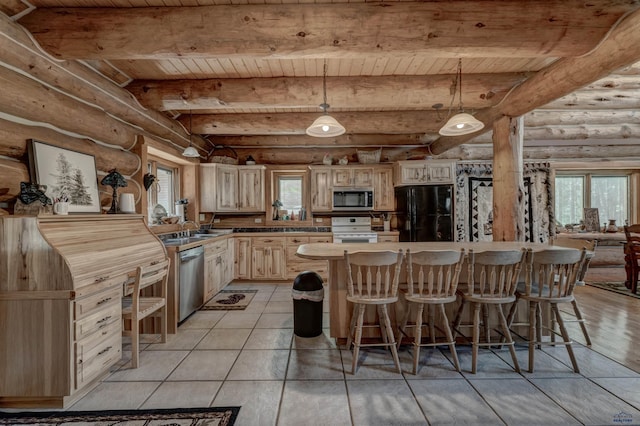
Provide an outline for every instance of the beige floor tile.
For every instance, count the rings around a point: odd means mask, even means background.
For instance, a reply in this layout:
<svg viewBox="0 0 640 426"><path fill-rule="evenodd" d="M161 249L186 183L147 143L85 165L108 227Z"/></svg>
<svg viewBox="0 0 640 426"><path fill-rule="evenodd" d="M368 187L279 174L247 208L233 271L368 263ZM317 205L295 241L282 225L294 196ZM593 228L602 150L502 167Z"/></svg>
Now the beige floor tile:
<svg viewBox="0 0 640 426"><path fill-rule="evenodd" d="M209 407L219 389L223 382L221 381L200 381L176 382L168 381L161 384L143 405L141 408L148 409L177 408L202 407Z"/></svg>
<svg viewBox="0 0 640 426"><path fill-rule="evenodd" d="M292 296L291 289L289 289L288 292L280 291L275 291L271 297L269 301L272 302L292 302Z"/></svg>
<svg viewBox="0 0 640 426"><path fill-rule="evenodd" d="M228 380L281 380L285 378L286 371L289 354L289 350L243 350L238 357L229 374Z"/></svg>
<svg viewBox="0 0 640 426"><path fill-rule="evenodd" d="M292 425L296 426L303 425L351 425L347 394L344 381L286 381L284 389L278 422L279 426Z"/></svg>
<svg viewBox="0 0 640 426"><path fill-rule="evenodd" d="M337 345L334 339L330 337L330 329L323 329L323 333L321 335L314 337L299 337L294 334L293 341L293 349L336 349Z"/></svg>
<svg viewBox="0 0 640 426"><path fill-rule="evenodd" d="M465 379L425 379L407 381L429 422L435 425L445 424L468 425L485 425L490 426L503 424L496 414Z"/></svg>
<svg viewBox="0 0 640 426"><path fill-rule="evenodd" d="M283 385L283 381L234 381L226 380L222 386L212 405L213 406L242 406L236 421L236 425L275 425L276 423Z"/></svg>
<svg viewBox="0 0 640 426"><path fill-rule="evenodd" d="M109 410L138 409L157 388L162 383L157 381L146 381L144 382L104 382L100 384L86 396L70 407L70 411Z"/></svg>
<svg viewBox="0 0 640 426"><path fill-rule="evenodd" d="M633 405L635 408L640 409L640 378L599 378L593 379L593 381L618 397Z"/></svg>
<svg viewBox="0 0 640 426"><path fill-rule="evenodd" d="M268 302L266 300L264 301L260 301L252 300L250 303L242 312L247 313L256 313L260 314L264 311L266 307Z"/></svg>
<svg viewBox="0 0 640 426"><path fill-rule="evenodd" d="M235 329L217 328L213 328L200 342L195 349L200 350L227 349L242 349L252 329L245 329L239 328Z"/></svg>
<svg viewBox="0 0 640 426"><path fill-rule="evenodd" d="M293 314L289 313L263 313L260 318L255 325L256 328L293 328Z"/></svg>
<svg viewBox="0 0 640 426"><path fill-rule="evenodd" d="M260 317L260 314L256 313L246 313L243 311L227 311L227 313L215 326L215 328L253 328Z"/></svg>
<svg viewBox="0 0 640 426"><path fill-rule="evenodd" d="M289 349L291 346L293 331L292 329L254 329L248 339L243 349Z"/></svg>
<svg viewBox="0 0 640 426"><path fill-rule="evenodd" d="M463 375L469 379L476 378L494 378L498 379L505 378L517 378L521 377L519 373L515 372L512 366L512 361L507 348L503 349L506 355L505 359L488 349L480 348L478 355L477 368L476 374L471 373L472 364L471 347L458 345L458 356L461 370ZM521 370L526 368L526 364L520 366ZM442 352L445 356L450 357L446 352Z"/></svg>
<svg viewBox="0 0 640 426"><path fill-rule="evenodd" d="M270 300L267 305L264 311L266 313L293 313L293 304L292 300L284 301L276 301Z"/></svg>
<svg viewBox="0 0 640 426"><path fill-rule="evenodd" d="M591 378L631 377L640 377L640 374L584 346L574 344L573 346L580 372L583 376ZM543 350L553 357L558 359L567 365L571 365L566 348L561 345L556 347L545 347Z"/></svg>
<svg viewBox="0 0 640 426"><path fill-rule="evenodd" d="M213 350L211 351L199 350L197 351L192 351L167 379L171 381L188 381L207 380L211 381L224 380L240 352L236 350Z"/></svg>
<svg viewBox="0 0 640 426"><path fill-rule="evenodd" d="M287 380L334 380L344 379L344 373L341 358L340 350L322 350L300 349L291 351L287 373Z"/></svg>
<svg viewBox="0 0 640 426"><path fill-rule="evenodd" d="M133 381L156 380L165 380L169 375L189 353L188 351L145 351L140 353L139 364L138 368L131 368L130 364L125 365L119 370L108 377L107 381Z"/></svg>
<svg viewBox="0 0 640 426"><path fill-rule="evenodd" d="M379 379L404 379L403 375L397 371L391 352L380 348L361 348L358 363L355 374L351 374L352 356L352 351L342 350L341 352L346 380ZM409 366L401 361L401 367L404 372L410 367Z"/></svg>
<svg viewBox="0 0 640 426"><path fill-rule="evenodd" d="M215 326L225 315L227 311L197 311L187 319L178 327L178 331L186 329L190 329L199 328L209 329Z"/></svg>
<svg viewBox="0 0 640 426"><path fill-rule="evenodd" d="M521 374L528 378L578 377L582 377L575 373L571 367L552 357L542 350L537 349L534 354L534 373L528 372L528 349L524 348L519 348L516 352L521 369ZM511 358L509 352L501 351L496 354L508 363L511 363Z"/></svg>
<svg viewBox="0 0 640 426"><path fill-rule="evenodd" d="M198 344L207 333L208 329L185 329L175 334L167 334L167 343L161 343L151 344L147 346L146 350L191 350Z"/></svg>
<svg viewBox="0 0 640 426"><path fill-rule="evenodd" d="M448 348L442 350L426 347L421 347L417 374L413 376L413 355L415 350L413 346L403 346L399 354L403 366L406 366L404 371L405 377L409 380L431 378L462 378L461 373L457 372L450 356ZM448 354L445 357L444 353Z"/></svg>
<svg viewBox="0 0 640 426"><path fill-rule="evenodd" d="M580 423L559 406L554 403L551 399L525 379L521 379L475 380L470 380L471 384L481 396L504 421L510 425L576 425Z"/></svg>
<svg viewBox="0 0 640 426"><path fill-rule="evenodd" d="M426 424L426 419L420 408L407 383L401 380L368 380L366 381L348 381L347 384L350 407L354 425L389 425L393 424L408 425Z"/></svg>

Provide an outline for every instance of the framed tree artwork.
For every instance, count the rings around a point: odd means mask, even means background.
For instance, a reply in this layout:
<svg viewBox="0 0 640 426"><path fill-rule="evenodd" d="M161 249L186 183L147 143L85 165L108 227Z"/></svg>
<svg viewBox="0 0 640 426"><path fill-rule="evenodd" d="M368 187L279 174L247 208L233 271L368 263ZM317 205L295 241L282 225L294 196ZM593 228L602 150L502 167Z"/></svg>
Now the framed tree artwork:
<svg viewBox="0 0 640 426"><path fill-rule="evenodd" d="M600 230L599 212L597 208L584 208L584 227L585 231L590 232L599 232Z"/></svg>
<svg viewBox="0 0 640 426"><path fill-rule="evenodd" d="M100 213L100 203L95 162L94 156L62 148L35 140L30 140L28 146L31 178L33 182L46 186L45 194L53 200L68 200L70 213Z"/></svg>

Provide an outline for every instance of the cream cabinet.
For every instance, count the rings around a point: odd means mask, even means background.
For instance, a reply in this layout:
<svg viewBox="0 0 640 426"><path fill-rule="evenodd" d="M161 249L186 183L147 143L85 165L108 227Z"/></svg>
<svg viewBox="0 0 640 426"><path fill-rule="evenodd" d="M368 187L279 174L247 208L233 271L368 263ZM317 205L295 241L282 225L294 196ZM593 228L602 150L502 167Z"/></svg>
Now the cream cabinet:
<svg viewBox="0 0 640 426"><path fill-rule="evenodd" d="M332 189L332 170L330 166L310 166L310 188L311 210L313 212L328 212L332 210L332 197L331 193Z"/></svg>
<svg viewBox="0 0 640 426"><path fill-rule="evenodd" d="M251 279L251 247L252 237L234 237L234 244L235 251L234 258L234 279L244 280Z"/></svg>
<svg viewBox="0 0 640 426"><path fill-rule="evenodd" d="M350 167L336 167L332 168L332 185L335 187L369 187L373 186L373 180L374 172L372 167L366 167L352 166Z"/></svg>
<svg viewBox="0 0 640 426"><path fill-rule="evenodd" d="M407 185L435 184L453 184L455 180L455 162L447 160L427 160L423 161L400 161L394 164L395 172L394 183L396 186Z"/></svg>
<svg viewBox="0 0 640 426"><path fill-rule="evenodd" d="M251 279L285 279L285 237L253 237L251 245Z"/></svg>
<svg viewBox="0 0 640 426"><path fill-rule="evenodd" d="M374 207L374 210L379 211L390 211L395 210L395 198L393 180L393 169L391 165L377 166L373 172Z"/></svg>
<svg viewBox="0 0 640 426"><path fill-rule="evenodd" d="M200 164L200 211L207 212L265 212L265 207L264 194L265 196L264 181L265 166L241 166L222 164L209 164Z"/></svg>

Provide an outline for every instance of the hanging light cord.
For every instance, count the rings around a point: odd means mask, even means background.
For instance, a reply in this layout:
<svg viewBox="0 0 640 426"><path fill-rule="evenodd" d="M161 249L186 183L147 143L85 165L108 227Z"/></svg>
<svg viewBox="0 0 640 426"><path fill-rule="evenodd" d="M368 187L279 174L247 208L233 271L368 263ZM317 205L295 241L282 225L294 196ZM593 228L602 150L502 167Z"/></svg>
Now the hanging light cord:
<svg viewBox="0 0 640 426"><path fill-rule="evenodd" d="M462 88L461 90L462 84L462 79L461 62L461 58L459 59L458 68L458 77L457 79L458 83L459 97L459 112L463 112L462 101Z"/></svg>
<svg viewBox="0 0 640 426"><path fill-rule="evenodd" d="M192 110L190 110L189 131L189 146L192 146Z"/></svg>
<svg viewBox="0 0 640 426"><path fill-rule="evenodd" d="M323 103L324 104L320 105L324 112L324 114L327 114L327 110L329 106L327 102L326 88L326 84L327 64L325 59L323 69Z"/></svg>

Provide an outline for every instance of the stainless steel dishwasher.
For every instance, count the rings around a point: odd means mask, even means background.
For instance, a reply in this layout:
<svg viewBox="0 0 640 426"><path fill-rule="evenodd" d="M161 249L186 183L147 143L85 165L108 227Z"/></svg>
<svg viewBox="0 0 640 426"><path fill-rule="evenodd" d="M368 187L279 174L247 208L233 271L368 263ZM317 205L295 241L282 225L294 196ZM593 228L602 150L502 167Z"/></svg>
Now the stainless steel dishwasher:
<svg viewBox="0 0 640 426"><path fill-rule="evenodd" d="M179 252L180 265L179 266L179 309L178 322L184 321L188 316L201 307L203 303L204 293L204 248L201 246Z"/></svg>

